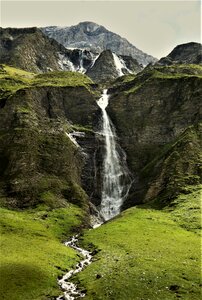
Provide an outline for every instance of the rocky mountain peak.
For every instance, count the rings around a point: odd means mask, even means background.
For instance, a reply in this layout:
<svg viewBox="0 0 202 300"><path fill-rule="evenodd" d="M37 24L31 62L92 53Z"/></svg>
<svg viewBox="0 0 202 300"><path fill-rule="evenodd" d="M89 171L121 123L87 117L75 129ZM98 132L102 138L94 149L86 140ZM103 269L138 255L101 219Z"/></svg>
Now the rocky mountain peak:
<svg viewBox="0 0 202 300"><path fill-rule="evenodd" d="M101 26L93 22L87 21L83 22L81 22L77 25L73 27L77 28L78 28L78 27L86 33L92 33L96 31L98 29L99 29L104 32L107 32L107 29L103 26Z"/></svg>
<svg viewBox="0 0 202 300"><path fill-rule="evenodd" d="M130 56L138 61L138 63L145 65L156 62L157 59L145 53L138 49L128 41L124 38L119 35L108 30L103 26L97 24L93 22L89 22L85 21L73 26L67 27L45 27L40 29L48 36L54 39L67 48L78 48L91 50L91 51L100 53L105 50L109 49L113 52L119 55Z"/></svg>

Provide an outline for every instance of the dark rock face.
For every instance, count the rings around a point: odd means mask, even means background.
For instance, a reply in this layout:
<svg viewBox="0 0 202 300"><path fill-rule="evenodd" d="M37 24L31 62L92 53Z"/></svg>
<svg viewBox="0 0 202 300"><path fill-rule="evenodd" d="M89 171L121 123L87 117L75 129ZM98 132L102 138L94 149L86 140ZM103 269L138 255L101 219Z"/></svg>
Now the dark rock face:
<svg viewBox="0 0 202 300"><path fill-rule="evenodd" d="M119 70L118 70L112 53L111 50L104 50L99 56L96 60L93 66L87 70L86 75L87 75L94 81L100 83L108 81L113 81L111 80L115 79L121 75L129 74L130 72L132 73L136 73L142 70L142 66L138 64L136 60L130 57L124 56L117 56L117 58L120 62L122 66L123 67Z"/></svg>
<svg viewBox="0 0 202 300"><path fill-rule="evenodd" d="M183 44L179 45L172 50L172 51L167 57L163 58L160 59L157 64L163 65L180 64L201 64L202 62L202 46L200 43L190 42L192 43Z"/></svg>
<svg viewBox="0 0 202 300"><path fill-rule="evenodd" d="M8 204L14 207L26 207L35 205L42 202L54 207L61 206L64 201L70 201L83 207L87 207L87 203L88 197L81 186L88 191L93 190L94 170L91 160L96 149L96 140L93 133L86 133L82 143L83 149L76 147L68 137L66 131L73 123L82 126L94 126L98 111L94 96L84 87L69 88L67 87L39 87L37 88L31 88L21 89L12 96L6 99L4 107L0 109L0 136L1 140L0 147L0 198L5 197ZM92 156L88 156L89 151Z"/></svg>
<svg viewBox="0 0 202 300"><path fill-rule="evenodd" d="M124 61L127 68L133 72L131 73L134 73L135 74L140 72L143 68L143 66L137 62L138 61L130 56L121 55L121 57Z"/></svg>
<svg viewBox="0 0 202 300"><path fill-rule="evenodd" d="M100 53L105 50L109 49L119 55L130 56L137 60L139 64L147 65L149 63L153 63L157 61L155 58L143 52L127 41L127 40L112 32L111 32L104 27L92 22L82 22L77 25L69 27L58 27L54 26L42 28L42 31L48 36L53 38L61 44L68 48L78 48L92 50L92 51Z"/></svg>
<svg viewBox="0 0 202 300"><path fill-rule="evenodd" d="M24 28L20 29L14 28L5 28L7 29L0 28L0 63L8 64L31 72L43 72L59 70L71 70L71 57L72 51L68 51L61 45L45 36L39 29L35 28Z"/></svg>
<svg viewBox="0 0 202 300"><path fill-rule="evenodd" d="M131 195L128 200L124 205L126 207L139 203L150 201L157 197L161 198L161 202L168 201L177 195L186 185L199 183L200 175L199 162L200 158L200 128L198 124L201 118L200 111L200 99L202 91L202 82L200 76L167 76L164 74L156 76L149 74L146 70L139 74L133 81L123 84L122 89L120 87L110 90L111 96L108 111L117 129L121 144L127 154L128 164L134 176L134 183L131 190Z"/></svg>
<svg viewBox="0 0 202 300"><path fill-rule="evenodd" d="M73 64L74 64L75 70L79 70L83 72L84 74L92 65L94 60L97 56L98 54L88 50L75 49L73 50L66 50L70 52L69 56Z"/></svg>
<svg viewBox="0 0 202 300"><path fill-rule="evenodd" d="M95 62L94 66L90 69L87 71L86 75L93 79L93 80L97 82L101 82L107 80L112 80L116 78L117 78L118 74L115 66L113 56L111 51L110 50L106 50L101 53L99 57Z"/></svg>

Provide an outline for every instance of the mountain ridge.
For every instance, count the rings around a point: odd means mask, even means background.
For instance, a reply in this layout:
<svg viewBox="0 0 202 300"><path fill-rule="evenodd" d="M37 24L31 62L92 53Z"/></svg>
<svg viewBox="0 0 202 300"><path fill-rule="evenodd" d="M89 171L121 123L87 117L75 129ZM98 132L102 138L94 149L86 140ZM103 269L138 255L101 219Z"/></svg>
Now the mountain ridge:
<svg viewBox="0 0 202 300"><path fill-rule="evenodd" d="M133 58L128 56L116 56L116 62L110 49L111 54L110 59L114 70L113 74L108 66L109 62L105 59L104 61L106 74L101 71L103 70L96 69L97 61L107 50L102 51L100 54L86 49L67 49L55 40L45 35L41 30L36 27L31 28L0 28L1 37L0 38L0 63L3 63L23 69L30 72L45 73L49 71L73 71L83 73L87 73L93 79L99 79L99 76L103 80L109 79L114 79L118 77L120 72L117 72L116 65L118 63L120 68L124 70L120 74L136 73L144 68Z"/></svg>
<svg viewBox="0 0 202 300"><path fill-rule="evenodd" d="M93 22L84 21L86 22L80 22L79 24L67 27L63 27L53 26L40 28L44 33L50 37L56 39L59 43L63 44L67 48L85 48L100 52L104 50L110 50L115 53L119 55L123 55L130 56L136 59L140 64L146 65L151 62L153 63L158 60L152 56L147 54L140 50L131 43L126 39L115 33L107 29L103 26ZM96 40L93 38L96 37Z"/></svg>

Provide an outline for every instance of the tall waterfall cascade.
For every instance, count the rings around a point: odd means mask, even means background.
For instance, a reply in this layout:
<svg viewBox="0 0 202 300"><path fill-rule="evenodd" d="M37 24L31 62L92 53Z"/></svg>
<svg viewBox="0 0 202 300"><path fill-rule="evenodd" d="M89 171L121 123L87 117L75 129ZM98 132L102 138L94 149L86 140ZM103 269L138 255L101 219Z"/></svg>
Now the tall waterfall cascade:
<svg viewBox="0 0 202 300"><path fill-rule="evenodd" d="M124 152L118 144L117 139L116 132L114 126L109 117L106 111L109 101L109 94L107 94L107 90L105 89L101 97L97 102L102 111L102 128L100 133L104 138L105 151L103 159L102 186L102 193L101 198L100 213L106 221L114 217L120 213L120 210L123 203L128 194L131 184L131 180L129 171L127 167L126 160L126 156Z"/></svg>

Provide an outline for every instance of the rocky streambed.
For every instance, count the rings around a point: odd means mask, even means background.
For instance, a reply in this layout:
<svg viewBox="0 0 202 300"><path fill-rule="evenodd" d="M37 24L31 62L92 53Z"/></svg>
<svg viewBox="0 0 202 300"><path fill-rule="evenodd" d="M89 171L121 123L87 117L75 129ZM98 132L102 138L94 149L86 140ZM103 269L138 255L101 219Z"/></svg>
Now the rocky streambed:
<svg viewBox="0 0 202 300"><path fill-rule="evenodd" d="M75 269L72 269L65 274L62 278L58 280L58 282L60 286L63 291L63 295L59 296L56 300L73 300L79 298L81 298L85 296L84 292L79 290L76 284L75 284L70 281L69 280L76 274L80 272L87 266L91 264L93 255L92 254L92 253L87 250L84 249L77 246L78 239L79 235L76 235L72 237L70 241L66 242L65 241L65 245L72 248L80 253L84 258L84 259L79 262L76 266Z"/></svg>

